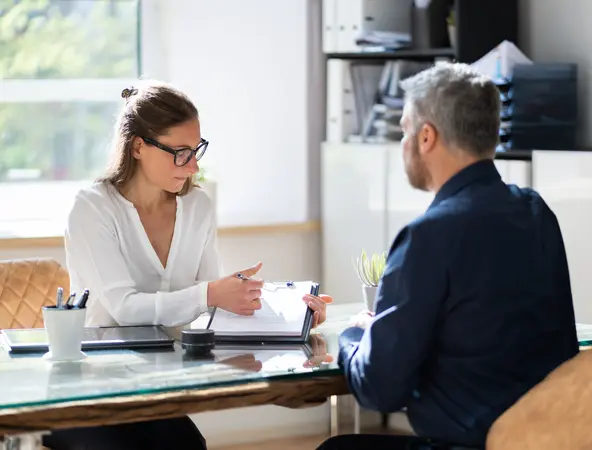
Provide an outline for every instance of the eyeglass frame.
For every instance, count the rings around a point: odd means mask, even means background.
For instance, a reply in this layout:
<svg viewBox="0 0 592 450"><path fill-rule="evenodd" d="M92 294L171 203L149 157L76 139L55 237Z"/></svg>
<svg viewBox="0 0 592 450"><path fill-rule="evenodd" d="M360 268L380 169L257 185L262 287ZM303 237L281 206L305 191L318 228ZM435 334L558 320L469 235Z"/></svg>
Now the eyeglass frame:
<svg viewBox="0 0 592 450"><path fill-rule="evenodd" d="M198 145L195 149L188 147L180 149L174 149L165 145L160 143L153 139L145 137L140 137L146 144L151 145L160 149L170 154L174 155L174 162L175 166L180 167L187 165L190 161L192 157L195 157L198 162L204 155L208 147L209 142L203 138L200 139L200 143ZM193 153L183 164L179 165L177 163L177 154L181 152L189 150ZM198 151L203 148L198 158Z"/></svg>

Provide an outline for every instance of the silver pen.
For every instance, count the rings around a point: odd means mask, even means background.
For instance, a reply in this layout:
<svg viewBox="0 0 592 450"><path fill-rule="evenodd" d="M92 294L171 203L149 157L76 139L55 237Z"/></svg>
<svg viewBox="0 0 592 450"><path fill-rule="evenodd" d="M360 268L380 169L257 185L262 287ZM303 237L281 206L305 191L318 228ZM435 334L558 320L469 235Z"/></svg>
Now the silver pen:
<svg viewBox="0 0 592 450"><path fill-rule="evenodd" d="M63 289L62 287L58 287L57 289L56 300L56 306L59 310L60 309L62 308L63 300Z"/></svg>

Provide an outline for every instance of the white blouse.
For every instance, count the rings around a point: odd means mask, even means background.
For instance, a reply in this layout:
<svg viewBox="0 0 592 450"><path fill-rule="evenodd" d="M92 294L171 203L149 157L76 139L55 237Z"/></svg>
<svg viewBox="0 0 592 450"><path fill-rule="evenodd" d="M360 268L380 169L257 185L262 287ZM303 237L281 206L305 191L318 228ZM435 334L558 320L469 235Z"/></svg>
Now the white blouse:
<svg viewBox="0 0 592 450"><path fill-rule="evenodd" d="M176 327L190 323L207 310L207 282L218 279L221 272L216 241L216 226L213 204L207 194L199 188L193 188L186 196L177 196L176 220L166 268L161 263L148 238L135 207L109 183L98 183L78 193L68 219L65 241L67 264L71 280L71 291L81 295L84 289L89 289L90 295L87 305L86 326L143 325L149 324Z"/></svg>

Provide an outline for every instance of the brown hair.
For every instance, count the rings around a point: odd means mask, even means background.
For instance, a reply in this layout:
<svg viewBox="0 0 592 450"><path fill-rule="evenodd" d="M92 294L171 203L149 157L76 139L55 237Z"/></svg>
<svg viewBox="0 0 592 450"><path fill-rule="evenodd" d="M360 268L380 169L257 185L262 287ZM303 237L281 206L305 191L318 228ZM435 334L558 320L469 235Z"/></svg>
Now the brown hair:
<svg viewBox="0 0 592 450"><path fill-rule="evenodd" d="M132 153L132 144L135 137L143 137L155 139L165 133L167 129L191 120L198 118L198 111L189 98L183 93L174 87L163 82L151 81L143 81L139 86L124 89L121 95L126 101L117 119L112 147L112 160L104 176L99 178L98 182L109 182L117 187L121 187L131 180L137 169L137 162ZM194 185L192 178L188 178L178 195L185 195Z"/></svg>

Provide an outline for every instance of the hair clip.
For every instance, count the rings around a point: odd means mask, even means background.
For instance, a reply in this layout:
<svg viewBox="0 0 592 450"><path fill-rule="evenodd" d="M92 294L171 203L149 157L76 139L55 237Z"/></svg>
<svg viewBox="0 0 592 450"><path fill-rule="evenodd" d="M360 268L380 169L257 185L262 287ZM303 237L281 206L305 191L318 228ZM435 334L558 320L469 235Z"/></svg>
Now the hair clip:
<svg viewBox="0 0 592 450"><path fill-rule="evenodd" d="M138 91L136 88L132 87L130 88L125 88L121 93L121 97L127 100L128 99L132 96L138 93Z"/></svg>

